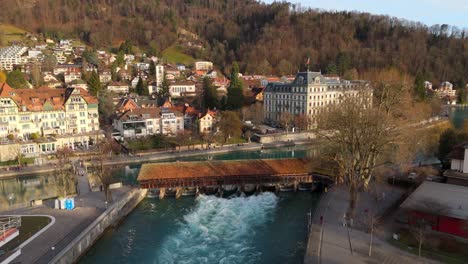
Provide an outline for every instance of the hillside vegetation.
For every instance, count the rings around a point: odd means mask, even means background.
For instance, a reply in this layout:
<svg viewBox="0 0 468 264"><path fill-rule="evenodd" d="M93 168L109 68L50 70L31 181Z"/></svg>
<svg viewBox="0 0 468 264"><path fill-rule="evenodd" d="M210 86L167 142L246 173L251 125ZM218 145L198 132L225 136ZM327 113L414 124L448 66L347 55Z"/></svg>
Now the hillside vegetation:
<svg viewBox="0 0 468 264"><path fill-rule="evenodd" d="M192 50L189 55L198 58L211 60L224 71L229 71L232 61L239 61L241 73L290 74L304 68L305 59L310 57L312 69L342 75L360 73L373 69L395 67L416 77L438 83L445 80L453 82L457 88L463 86L468 80L468 31L445 25L427 26L390 17L350 12L326 12L315 10L299 10L293 5L285 3L264 4L253 0L228 1L222 0L123 0L119 1L99 0L88 1L76 0L2 0L2 5L9 7L0 9L0 22L9 23L54 38L75 37L90 45L97 47L108 47L116 40L128 39L150 54L160 55L166 49L166 57L172 58L170 46L186 41L196 41L203 45L204 49ZM190 39L190 34L185 34L181 40L180 27L197 35L200 40Z"/></svg>
<svg viewBox="0 0 468 264"><path fill-rule="evenodd" d="M0 47L3 46L7 45L9 43L23 41L24 39L24 35L26 31L15 26L7 24L0 23Z"/></svg>

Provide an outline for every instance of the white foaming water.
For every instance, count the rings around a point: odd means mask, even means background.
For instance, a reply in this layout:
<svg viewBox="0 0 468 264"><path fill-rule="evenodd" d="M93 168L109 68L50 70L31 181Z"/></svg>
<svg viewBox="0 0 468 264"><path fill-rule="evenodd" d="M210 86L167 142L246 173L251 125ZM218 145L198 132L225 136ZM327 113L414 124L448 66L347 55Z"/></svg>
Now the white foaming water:
<svg viewBox="0 0 468 264"><path fill-rule="evenodd" d="M157 254L156 263L179 263L183 264L216 263L224 264L239 263L246 264L257 263L261 255L255 248L254 236L257 228L270 221L279 199L272 193L263 193L257 196L240 197L229 199L218 198L214 196L198 196L196 206L192 212L185 216L176 233L166 238Z"/></svg>

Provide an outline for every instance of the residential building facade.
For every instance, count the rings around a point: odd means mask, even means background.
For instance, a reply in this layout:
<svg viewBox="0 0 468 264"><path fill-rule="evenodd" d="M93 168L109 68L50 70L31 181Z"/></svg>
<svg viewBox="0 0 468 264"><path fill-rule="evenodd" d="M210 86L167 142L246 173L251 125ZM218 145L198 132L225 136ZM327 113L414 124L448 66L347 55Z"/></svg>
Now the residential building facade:
<svg viewBox="0 0 468 264"><path fill-rule="evenodd" d="M46 87L42 87L35 89L13 89L5 83L0 83L0 140L13 144L18 141L23 145L27 144L37 147L32 147L22 154L29 154L52 153L57 149L63 147L69 147L73 149L78 146L87 146L91 144L94 139L99 132L98 100L85 90L76 88L56 89ZM35 142L31 142L34 138Z"/></svg>
<svg viewBox="0 0 468 264"><path fill-rule="evenodd" d="M27 52L28 48L27 47L19 46L12 46L4 48L0 48L0 69L5 69L3 70L11 71L15 65L21 65L26 64L27 60L26 56L22 56Z"/></svg>
<svg viewBox="0 0 468 264"><path fill-rule="evenodd" d="M207 72L212 70L213 68L213 63L209 61L196 61L195 64L195 70L198 71L203 71Z"/></svg>
<svg viewBox="0 0 468 264"><path fill-rule="evenodd" d="M179 132L184 130L184 117L180 112L174 111L167 108L161 108L156 107L152 108L143 108L131 109L121 114L121 115L114 119L113 126L115 130L119 132L121 138L135 138L159 134L168 135L175 135Z"/></svg>
<svg viewBox="0 0 468 264"><path fill-rule="evenodd" d="M180 82L174 83L169 85L169 90L171 97L191 96L194 96L196 90L195 83L190 81L186 81L188 82Z"/></svg>

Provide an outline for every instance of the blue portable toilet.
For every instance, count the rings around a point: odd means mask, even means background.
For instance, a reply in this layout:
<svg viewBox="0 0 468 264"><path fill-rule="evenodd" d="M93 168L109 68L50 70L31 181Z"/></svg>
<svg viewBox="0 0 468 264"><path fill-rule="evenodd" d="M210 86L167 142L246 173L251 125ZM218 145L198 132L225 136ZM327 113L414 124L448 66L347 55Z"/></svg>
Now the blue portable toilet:
<svg viewBox="0 0 468 264"><path fill-rule="evenodd" d="M75 198L68 198L67 200L66 198L65 205L66 210L73 210L75 206L74 199Z"/></svg>

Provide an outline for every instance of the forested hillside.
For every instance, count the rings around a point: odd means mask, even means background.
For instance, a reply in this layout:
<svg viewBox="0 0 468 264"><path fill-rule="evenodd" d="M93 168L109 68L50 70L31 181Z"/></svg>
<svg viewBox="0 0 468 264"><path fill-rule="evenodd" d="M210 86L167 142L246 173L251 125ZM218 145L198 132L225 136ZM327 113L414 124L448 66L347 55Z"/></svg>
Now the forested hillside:
<svg viewBox="0 0 468 264"><path fill-rule="evenodd" d="M43 33L51 37L76 37L94 47L108 47L126 39L130 40L144 51L158 55L179 40L178 31L185 29L198 35L205 49L193 51L195 57L213 60L218 67L228 71L231 63L236 60L240 62L241 71L246 73L287 74L296 72L308 56L311 60L311 69L343 75L375 69L394 66L416 77L433 81L437 83L446 80L453 82L457 88L468 82L468 30L462 30L445 25L439 25L430 27L389 17L347 12L332 13L313 10L295 10L295 6L284 3L268 5L251 0L99 0L1 0L0 21L13 24L34 32Z"/></svg>

